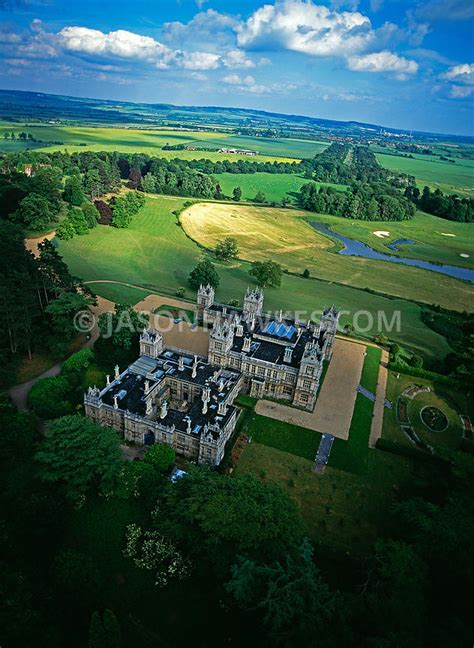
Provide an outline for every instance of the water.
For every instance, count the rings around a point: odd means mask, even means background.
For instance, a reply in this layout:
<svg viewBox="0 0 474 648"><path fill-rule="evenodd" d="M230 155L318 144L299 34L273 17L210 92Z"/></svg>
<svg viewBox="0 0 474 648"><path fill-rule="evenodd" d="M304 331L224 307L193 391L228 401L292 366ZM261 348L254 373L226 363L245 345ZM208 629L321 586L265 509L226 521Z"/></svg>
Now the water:
<svg viewBox="0 0 474 648"><path fill-rule="evenodd" d="M386 245L386 247L395 251L399 251L399 246L402 245L411 245L416 243L416 241L408 239L398 239L393 242L389 244Z"/></svg>
<svg viewBox="0 0 474 648"><path fill-rule="evenodd" d="M361 242L339 234L332 231L327 225L322 223L312 222L311 225L314 229L343 243L344 247L339 253L343 255L354 256L377 260L385 261L418 267L424 269L443 274L459 279L474 283L474 270L461 267L443 264L438 264L421 260L402 257L380 252ZM398 249L392 246L403 244L411 244L415 242L405 239L399 239L391 244L392 249Z"/></svg>

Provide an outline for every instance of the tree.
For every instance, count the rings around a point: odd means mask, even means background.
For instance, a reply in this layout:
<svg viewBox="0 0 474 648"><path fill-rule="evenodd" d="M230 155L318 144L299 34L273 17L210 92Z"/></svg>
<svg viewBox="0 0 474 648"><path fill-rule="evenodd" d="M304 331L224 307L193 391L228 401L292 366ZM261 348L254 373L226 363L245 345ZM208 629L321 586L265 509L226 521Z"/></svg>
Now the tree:
<svg viewBox="0 0 474 648"><path fill-rule="evenodd" d="M415 368L422 368L423 366L423 359L421 356L417 355L413 355L410 360L410 365Z"/></svg>
<svg viewBox="0 0 474 648"><path fill-rule="evenodd" d="M236 239L231 237L226 237L226 238L218 242L215 249L215 253L216 257L222 260L226 261L236 257L238 254L238 247Z"/></svg>
<svg viewBox="0 0 474 648"><path fill-rule="evenodd" d="M72 176L66 179L63 195L64 200L70 204L70 205L80 207L85 200L85 196L80 176L76 175L72 175Z"/></svg>
<svg viewBox="0 0 474 648"><path fill-rule="evenodd" d="M89 307L94 303L94 299L88 295L81 292L69 292L63 291L45 307L45 312L50 316L53 329L67 342L80 332L76 329L75 322L75 315L81 311L89 311Z"/></svg>
<svg viewBox="0 0 474 648"><path fill-rule="evenodd" d="M62 376L56 376L42 378L35 383L28 394L28 403L37 416L46 419L54 419L72 413L73 409L73 405L69 400L70 384L66 377Z"/></svg>
<svg viewBox="0 0 474 648"><path fill-rule="evenodd" d="M139 352L139 337L142 330L148 325L149 319L147 315L138 313L129 305L116 303L114 313L107 312L100 315L98 324L100 335L94 346L100 366L111 368L116 364L120 366L127 365L135 359Z"/></svg>
<svg viewBox="0 0 474 648"><path fill-rule="evenodd" d="M215 288L219 285L219 276L214 266L211 261L205 259L198 263L198 264L191 272L189 276L189 284L194 290L198 290L200 285L205 285L209 284Z"/></svg>
<svg viewBox="0 0 474 648"><path fill-rule="evenodd" d="M143 461L149 464L162 473L167 472L174 464L176 457L174 449L170 446L163 444L155 444L146 450Z"/></svg>
<svg viewBox="0 0 474 648"><path fill-rule="evenodd" d="M11 216L11 220L26 227L26 228L39 230L44 229L55 219L55 215L48 200L39 194L31 193L21 200L19 207Z"/></svg>
<svg viewBox="0 0 474 648"><path fill-rule="evenodd" d="M264 287L269 285L272 286L281 286L282 268L278 263L271 261L265 261L263 262L257 261L252 263L252 266L249 272L250 275L255 278L259 286Z"/></svg>
<svg viewBox="0 0 474 648"><path fill-rule="evenodd" d="M232 196L234 201L240 201L242 196L242 191L240 187L235 187L233 190Z"/></svg>
<svg viewBox="0 0 474 648"><path fill-rule="evenodd" d="M302 275L304 278L308 278L310 277L310 273L309 269L306 268L303 272Z"/></svg>
<svg viewBox="0 0 474 648"><path fill-rule="evenodd" d="M254 202L261 203L262 203L266 202L266 196L264 192L260 191L258 191L254 198Z"/></svg>
<svg viewBox="0 0 474 648"><path fill-rule="evenodd" d="M89 202L84 202L81 207L85 221L90 229L94 228L97 224L99 220L100 216L99 212L95 205Z"/></svg>
<svg viewBox="0 0 474 648"><path fill-rule="evenodd" d="M122 465L122 457L119 445L119 438L116 432L110 428L101 426L82 416L65 416L49 423L41 448L34 457L38 465L38 473L41 480L58 484L62 488L69 499L78 500L93 488L102 491L110 491Z"/></svg>
<svg viewBox="0 0 474 648"><path fill-rule="evenodd" d="M114 613L110 610L106 609L102 617L98 611L92 613L89 630L88 648L120 648L122 644L122 640L120 626Z"/></svg>

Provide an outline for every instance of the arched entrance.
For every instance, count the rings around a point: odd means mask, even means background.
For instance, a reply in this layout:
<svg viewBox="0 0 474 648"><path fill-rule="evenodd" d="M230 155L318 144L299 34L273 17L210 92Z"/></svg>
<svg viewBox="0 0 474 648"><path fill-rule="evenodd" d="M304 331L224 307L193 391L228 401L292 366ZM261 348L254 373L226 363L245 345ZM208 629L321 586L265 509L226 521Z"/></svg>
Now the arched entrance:
<svg viewBox="0 0 474 648"><path fill-rule="evenodd" d="M153 445L155 442L155 437L153 432L152 431L148 431L145 433L144 440L144 445Z"/></svg>

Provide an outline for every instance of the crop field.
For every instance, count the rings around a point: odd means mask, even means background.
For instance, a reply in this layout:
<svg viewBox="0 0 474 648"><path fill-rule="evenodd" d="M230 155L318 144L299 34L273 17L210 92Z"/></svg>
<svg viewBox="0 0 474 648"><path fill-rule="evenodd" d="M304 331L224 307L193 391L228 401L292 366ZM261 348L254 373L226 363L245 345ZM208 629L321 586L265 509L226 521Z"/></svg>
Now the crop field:
<svg viewBox="0 0 474 648"><path fill-rule="evenodd" d="M148 198L146 205L134 219L129 229L118 229L100 225L83 236L78 236L69 241L60 241L59 250L73 273L86 281L105 281L90 285L97 294L118 301L139 301L146 295L128 286L121 286L120 282L141 288L145 291L173 294L177 287L186 287L186 298L195 299L195 295L187 286L188 275L204 253L183 231L172 212L182 206L184 199L166 197ZM272 310L305 311L306 317L332 303L352 314L362 309L370 314L363 321L369 323L368 318L373 317L374 325L367 328L367 336L376 334L378 313L383 312L389 322L399 310L403 316L401 330L390 333L390 337L430 359L442 357L452 350L446 340L421 322L421 309L417 304L400 299L390 299L345 286L284 274L280 288L270 288L265 290L265 308ZM215 263L220 277L217 299L226 302L232 299L240 299L251 281L248 263L237 261L229 263ZM341 319L343 325L353 319L344 313ZM119 283L104 283L114 281Z"/></svg>
<svg viewBox="0 0 474 648"><path fill-rule="evenodd" d="M177 130L128 128L118 127L63 126L52 124L12 124L4 122L0 124L0 150L6 150L13 145L3 139L3 131L19 133L25 131L44 143L38 150L50 152L67 149L70 153L85 150L96 151L117 151L127 153L143 153L165 158L199 159L204 158L215 161L225 159L242 159L242 155L227 153L220 153L212 151L162 150L163 145L187 145L205 148L246 148L260 153L249 158L254 161L294 161L306 157L311 157L325 148L328 144L312 141L291 139L239 137L219 132L205 132L182 129Z"/></svg>
<svg viewBox="0 0 474 648"><path fill-rule="evenodd" d="M374 222L346 219L340 217L328 215L311 215L307 220L321 222L329 225L334 232L360 241L381 252L388 253L394 255L471 268L474 268L474 224L468 223L459 223L442 219L422 212L417 212L413 219L400 222ZM413 240L415 244L401 245L398 251L388 248L387 245L399 239Z"/></svg>
<svg viewBox="0 0 474 648"><path fill-rule="evenodd" d="M229 235L237 240L241 258L247 261L273 259L292 272L301 274L306 267L314 277L360 288L369 288L386 294L429 303L435 302L446 308L457 310L471 310L473 290L471 284L426 270L381 261L333 254L337 249L332 240L316 232L306 221L308 216L306 212L290 209L214 203L196 203L181 214L180 218L184 229L191 238L207 248L214 248L218 240ZM320 220L325 221L326 217L321 215ZM310 219L318 220L311 215Z"/></svg>
<svg viewBox="0 0 474 648"><path fill-rule="evenodd" d="M420 188L427 185L434 189L438 188L447 193L457 193L468 196L474 196L474 160L468 160L457 158L455 164L428 156L414 154L414 159L399 156L376 153L377 160L385 168L414 175Z"/></svg>
<svg viewBox="0 0 474 648"><path fill-rule="evenodd" d="M252 174L237 174L227 173L219 174L215 176L221 186L222 190L225 195L231 196L234 188L238 186L242 189L242 200L252 200L260 190L264 193L268 202L280 202L284 198L294 202L296 193L300 190L301 186L309 181L302 176L297 174L275 174L259 172ZM342 191L346 190L347 186L328 183L316 183L319 185L331 186L336 189Z"/></svg>

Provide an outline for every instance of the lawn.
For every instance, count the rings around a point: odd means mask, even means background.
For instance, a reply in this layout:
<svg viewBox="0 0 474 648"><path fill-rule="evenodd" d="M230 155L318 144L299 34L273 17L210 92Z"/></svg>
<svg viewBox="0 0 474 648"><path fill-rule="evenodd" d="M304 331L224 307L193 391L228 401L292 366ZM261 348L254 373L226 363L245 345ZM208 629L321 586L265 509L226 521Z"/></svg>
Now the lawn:
<svg viewBox="0 0 474 648"><path fill-rule="evenodd" d="M474 268L474 223L460 223L446 220L418 211L413 219L400 222L372 222L347 219L335 216L325 215L312 215L308 217L308 221L316 221L328 224L334 232L358 240L379 251L398 256L421 259L427 261ZM399 239L413 240L415 244L401 245L399 251L388 248L387 245ZM373 233L380 231L389 232L388 236L379 237ZM469 258L460 257L461 254L469 254Z"/></svg>
<svg viewBox="0 0 474 648"><path fill-rule="evenodd" d="M473 196L474 186L474 160L467 160L457 157L455 164L429 156L414 154L414 159L380 153L376 153L377 160L385 168L410 174L416 176L417 184L420 188L427 185L433 188L439 188L446 193L459 193L464 195Z"/></svg>
<svg viewBox="0 0 474 648"><path fill-rule="evenodd" d="M293 273L301 273L307 268L313 277L361 288L369 288L385 294L430 303L436 302L446 308L456 310L471 310L473 290L469 283L422 269L369 259L334 254L339 249L331 239L314 230L306 220L326 220L325 216L313 216L301 210L218 203L196 203L182 213L180 219L184 229L191 238L207 248L214 248L217 242L228 235L236 239L239 247L239 256L246 261L273 259ZM378 226L385 228L385 223Z"/></svg>
<svg viewBox="0 0 474 648"><path fill-rule="evenodd" d="M184 199L168 197L148 197L146 205L134 219L129 229L118 229L100 225L86 235L59 242L59 249L73 274L87 281L95 281L89 286L98 294L114 301L128 302L139 301L151 291L174 296L177 287L186 286L189 273L203 255L203 251L188 237L177 223L173 211L182 207ZM377 333L376 314L383 311L389 321L396 312L402 312L402 326L400 331L391 333L390 337L429 359L442 357L451 350L445 338L435 333L422 323L419 305L400 299L390 299L345 286L284 274L280 288L265 289L265 308L272 310L299 311L303 320L332 302L350 313L364 309L375 318L374 325L367 330L367 336ZM251 281L248 264L240 262L215 264L221 280L216 299L225 302L235 298L240 300ZM118 281L143 288L141 290L110 283L101 283L105 280ZM343 325L352 319L344 313L341 319ZM186 298L194 298L193 292L187 288Z"/></svg>
<svg viewBox="0 0 474 648"><path fill-rule="evenodd" d="M361 476L328 466L323 475L312 472L313 461L255 442L247 445L235 468L235 474L253 474L264 482L276 482L292 497L299 507L311 538L316 544L341 548L354 553L367 548L377 537L379 525L383 524L384 513L394 500L394 487L401 487L411 476L411 462L407 459L376 450L370 450L367 473Z"/></svg>
<svg viewBox="0 0 474 648"><path fill-rule="evenodd" d="M349 439L346 441L336 438L334 442L328 464L332 467L362 475L367 473L369 453L374 452L368 446L373 413L374 403L365 396L358 393L356 399L349 432ZM359 384L375 394L380 366L381 350L375 347L367 347L365 360Z"/></svg>
<svg viewBox="0 0 474 648"><path fill-rule="evenodd" d="M396 401L404 390L413 385L427 386L432 391L418 394L414 399L404 399L408 406L408 418L415 431L422 440L430 445L457 448L462 435L459 414L473 415L473 406L468 397L459 390L424 379L397 373L389 371L387 387L387 398L392 401L393 405L392 409L385 409L384 416L382 438L405 446L414 447L411 442L401 429L397 416ZM423 424L420 418L421 407L432 405L439 408L448 417L449 426L444 432L431 432Z"/></svg>
<svg viewBox="0 0 474 648"><path fill-rule="evenodd" d="M246 434L256 442L265 445L287 452L306 459L314 461L321 438L321 434L308 429L263 416L254 413L246 429Z"/></svg>
<svg viewBox="0 0 474 648"><path fill-rule="evenodd" d="M215 176L221 187L224 194L230 197L234 188L239 186L242 190L242 200L252 200L260 190L265 194L267 202L281 202L284 197L295 203L295 195L303 185L309 181L302 176L297 174L275 174L259 172L252 174L239 174L227 173L219 174ZM331 186L336 189L343 191L347 188L345 185L339 185L327 183L316 183L319 185Z"/></svg>

